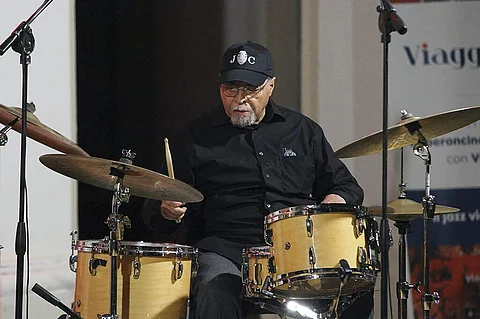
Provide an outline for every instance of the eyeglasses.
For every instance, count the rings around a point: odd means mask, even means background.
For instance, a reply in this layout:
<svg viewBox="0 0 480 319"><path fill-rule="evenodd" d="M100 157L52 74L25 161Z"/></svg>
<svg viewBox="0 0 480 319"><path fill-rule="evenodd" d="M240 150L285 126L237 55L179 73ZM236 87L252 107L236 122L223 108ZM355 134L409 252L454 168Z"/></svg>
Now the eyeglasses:
<svg viewBox="0 0 480 319"><path fill-rule="evenodd" d="M258 87L247 85L243 87L239 87L234 84L228 83L221 84L220 87L223 94L228 97L233 97L237 95L238 91L242 91L245 97L254 97L258 94L263 90L270 80L270 79L265 82L265 83Z"/></svg>

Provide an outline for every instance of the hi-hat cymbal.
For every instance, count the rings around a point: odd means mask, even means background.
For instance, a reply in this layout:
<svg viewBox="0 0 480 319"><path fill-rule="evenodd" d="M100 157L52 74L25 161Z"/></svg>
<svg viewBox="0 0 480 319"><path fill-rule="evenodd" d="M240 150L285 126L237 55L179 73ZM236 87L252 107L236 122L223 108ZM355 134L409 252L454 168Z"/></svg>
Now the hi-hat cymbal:
<svg viewBox="0 0 480 319"><path fill-rule="evenodd" d="M124 173L123 182L123 186L128 187L132 195L152 199L176 201L190 203L203 201L203 195L198 191L192 187L184 183L161 174L126 163L98 158L74 155L56 154L48 154L40 156L40 162L49 168L61 174L72 178L84 183L108 190L114 191L114 185L117 183L118 177L110 175L111 169Z"/></svg>
<svg viewBox="0 0 480 319"><path fill-rule="evenodd" d="M387 203L387 218L396 221L411 221L415 219L423 216L423 208L422 204L421 204L409 199L397 199ZM459 210L458 208L446 206L436 205L435 210L435 214L444 214L458 212ZM382 216L382 206L372 206L368 208L368 212L375 216Z"/></svg>
<svg viewBox="0 0 480 319"><path fill-rule="evenodd" d="M68 154L74 154L86 156L90 155L72 141L65 137L61 134L45 125L31 112L27 111L27 136L43 144L61 152ZM0 124L8 125L17 119L18 121L11 127L18 132L21 132L22 128L21 122L22 112L21 108L13 107L8 107L0 104Z"/></svg>
<svg viewBox="0 0 480 319"><path fill-rule="evenodd" d="M388 150L394 149L417 143L418 139L416 135L410 134L407 126L419 124L421 133L427 140L451 132L475 122L480 119L480 106L474 106L465 108L449 111L435 115L422 118L418 117L414 117L408 118L387 129L387 146ZM383 130L379 132L369 135L354 142L336 151L335 154L341 158L348 158L373 154L382 151L382 142Z"/></svg>

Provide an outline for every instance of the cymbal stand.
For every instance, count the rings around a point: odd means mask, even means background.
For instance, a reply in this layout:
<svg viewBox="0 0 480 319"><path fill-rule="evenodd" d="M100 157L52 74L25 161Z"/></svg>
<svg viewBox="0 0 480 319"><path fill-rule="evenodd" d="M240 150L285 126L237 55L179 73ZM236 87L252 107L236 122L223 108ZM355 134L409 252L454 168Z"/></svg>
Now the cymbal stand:
<svg viewBox="0 0 480 319"><path fill-rule="evenodd" d="M406 281L406 272L407 274L406 259L407 250L406 243L406 234L411 231L411 220L401 221L394 222L394 226L397 227L399 235L399 252L398 257L399 274L396 288L398 304L398 319L407 319L407 304L410 289L415 289L418 293L420 282L414 285ZM400 169L400 175L399 194L398 199L406 199L406 183L404 180L404 150L402 146L401 150ZM413 116L405 110L401 110L401 119L405 120Z"/></svg>
<svg viewBox="0 0 480 319"><path fill-rule="evenodd" d="M410 289L414 289L418 292L420 292L419 288L420 282L414 285L406 281L406 234L410 232L411 228L411 221L396 221L393 225L397 227L399 234L399 278L397 284L398 314L398 319L407 319L407 303Z"/></svg>
<svg viewBox="0 0 480 319"><path fill-rule="evenodd" d="M430 293L429 281L430 281L429 275L430 269L429 261L430 255L430 250L429 228L435 212L435 196L430 193L431 188L430 179L430 174L431 156L426 138L423 135L420 130L420 124L414 121L416 128L407 127L411 134L412 130L418 137L418 142L414 145L413 150L414 154L422 159L425 165L425 195L422 201L423 210L424 228L423 255L423 279L424 291L422 295L422 306L425 319L430 319L430 310L432 302L438 303L440 298L438 292Z"/></svg>
<svg viewBox="0 0 480 319"><path fill-rule="evenodd" d="M380 5L376 8L379 15L378 22L378 26L381 33L381 41L383 44L383 94L382 117L382 209L381 232L381 263L382 267L381 272L381 318L388 318L388 274L389 262L388 258L389 238L389 226L386 212L387 202L387 173L388 157L387 153L388 149L388 69L388 50L391 39L391 34L394 30L403 35L407 32L407 28L404 22L399 16L389 0L381 0Z"/></svg>
<svg viewBox="0 0 480 319"><path fill-rule="evenodd" d="M26 139L27 135L27 108L28 86L28 66L31 62L31 58L35 45L35 39L30 24L50 5L53 0L45 0L40 6L26 21L22 21L12 32L11 35L0 44L0 57L11 47L15 52L20 53L20 63L22 66L22 119L20 168L19 211L18 221L16 231L15 248L15 252L17 256L16 263L16 280L15 315L15 319L23 318L24 273L25 259L25 255L27 248L25 217L26 212L25 208L26 200L26 153L27 143ZM6 139L1 142L6 144Z"/></svg>
<svg viewBox="0 0 480 319"><path fill-rule="evenodd" d="M129 203L130 193L129 187L123 187L123 177L127 172L128 168L120 165L115 167L110 167L110 175L118 177L117 183L114 186L115 191L112 200L112 212L108 217L106 223L110 229L109 238L109 252L111 261L110 270L110 313L100 317L103 319L115 319L119 318L117 312L117 272L119 249L119 241L123 240L124 231L124 227L131 228L131 223L129 218L118 213L121 203ZM132 160L136 154L126 150L122 150L122 157L120 161L128 164L132 164Z"/></svg>

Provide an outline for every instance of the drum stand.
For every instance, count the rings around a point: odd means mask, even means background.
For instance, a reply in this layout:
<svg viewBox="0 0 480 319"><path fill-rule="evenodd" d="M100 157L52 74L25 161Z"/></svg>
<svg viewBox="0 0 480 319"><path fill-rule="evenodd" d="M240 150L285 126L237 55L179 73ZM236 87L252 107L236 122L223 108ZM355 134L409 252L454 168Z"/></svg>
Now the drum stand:
<svg viewBox="0 0 480 319"><path fill-rule="evenodd" d="M117 182L114 186L115 191L112 200L112 212L108 217L106 223L110 229L109 238L109 252L111 261L110 270L110 314L98 315L99 319L118 319L119 317L117 313L117 270L119 251L119 241L123 240L124 227L130 228L131 224L129 218L118 213L120 205L123 203L128 203L130 196L130 192L129 188L123 186L123 177L127 172L128 168L120 166L110 168L110 175L117 177ZM122 156L120 161L128 164L132 164L132 160L135 156L135 154L128 150L122 150Z"/></svg>

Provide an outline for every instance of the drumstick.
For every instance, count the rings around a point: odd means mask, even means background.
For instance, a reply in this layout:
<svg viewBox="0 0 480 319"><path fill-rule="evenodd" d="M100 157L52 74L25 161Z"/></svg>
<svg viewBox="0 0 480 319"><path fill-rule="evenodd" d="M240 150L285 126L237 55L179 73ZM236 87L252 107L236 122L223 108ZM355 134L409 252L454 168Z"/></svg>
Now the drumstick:
<svg viewBox="0 0 480 319"><path fill-rule="evenodd" d="M164 138L165 149L166 157L166 161L169 178L170 177L174 179L175 179L173 166L171 154L169 146L169 143L168 138Z"/></svg>
<svg viewBox="0 0 480 319"><path fill-rule="evenodd" d="M166 161L168 174L171 178L175 179L173 165L171 154L169 146L168 138L165 137L164 140L165 147ZM183 215L176 219L176 223L180 223L183 216Z"/></svg>

